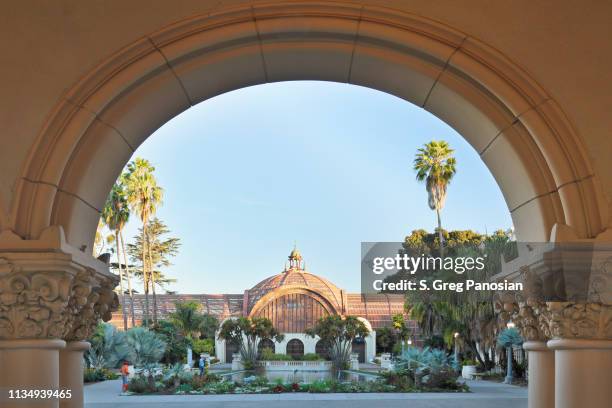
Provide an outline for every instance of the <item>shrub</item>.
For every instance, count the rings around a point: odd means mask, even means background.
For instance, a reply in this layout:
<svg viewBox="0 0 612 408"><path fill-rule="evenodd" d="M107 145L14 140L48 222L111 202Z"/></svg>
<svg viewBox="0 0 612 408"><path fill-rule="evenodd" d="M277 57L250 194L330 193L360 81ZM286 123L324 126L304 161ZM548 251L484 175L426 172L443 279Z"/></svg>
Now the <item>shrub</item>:
<svg viewBox="0 0 612 408"><path fill-rule="evenodd" d="M116 368L122 361L128 357L129 350L125 342L126 332L118 331L113 325L106 323L101 323L97 326L96 331L90 340L92 346L89 350L85 352L85 359L88 367L99 369L106 368Z"/></svg>
<svg viewBox="0 0 612 408"><path fill-rule="evenodd" d="M192 342L192 349L194 353L198 356L203 353L214 354L214 340L210 339L193 339Z"/></svg>
<svg viewBox="0 0 612 408"><path fill-rule="evenodd" d="M196 375L192 377L190 382L193 389L195 390L199 390L203 389L206 385L216 383L220 383L221 379L218 375L212 374L207 374L202 376Z"/></svg>
<svg viewBox="0 0 612 408"><path fill-rule="evenodd" d="M159 335L154 332L142 327L135 327L127 331L126 340L129 350L129 359L135 366L140 367L150 364L159 362L164 354L166 345Z"/></svg>
<svg viewBox="0 0 612 408"><path fill-rule="evenodd" d="M456 375L452 365L452 360L443 350L426 348L421 350L414 348L407 349L399 360L396 371L384 374L388 384L393 385L400 390L408 390L413 387L417 388L436 389L447 389L456 390L460 388L456 380Z"/></svg>
<svg viewBox="0 0 612 408"><path fill-rule="evenodd" d="M311 383L308 389L308 392L315 393L328 393L333 391L336 387L337 382L330 380L315 380L315 381Z"/></svg>
<svg viewBox="0 0 612 408"><path fill-rule="evenodd" d="M265 376L258 376L253 381L252 380L250 384L255 387L264 387L268 386L269 381L268 380Z"/></svg>
<svg viewBox="0 0 612 408"><path fill-rule="evenodd" d="M294 359L289 355L283 354L275 354L272 350L268 348L264 348L261 353L261 355L260 360L267 361L290 361Z"/></svg>
<svg viewBox="0 0 612 408"><path fill-rule="evenodd" d="M383 372L382 375L385 380L387 384L393 386L397 391L404 392L410 391L414 389L414 377L413 373L408 370L400 370L394 371Z"/></svg>
<svg viewBox="0 0 612 408"><path fill-rule="evenodd" d="M322 360L322 359L318 354L314 353L307 353L302 356L301 360L308 361L315 361Z"/></svg>
<svg viewBox="0 0 612 408"><path fill-rule="evenodd" d="M103 375L102 376L100 370L93 368L86 368L84 371L84 382L87 383L93 382L102 381L105 379Z"/></svg>
<svg viewBox="0 0 612 408"><path fill-rule="evenodd" d="M118 379L119 375L106 368L86 368L84 371L84 382L86 383Z"/></svg>
<svg viewBox="0 0 612 408"><path fill-rule="evenodd" d="M137 375L130 380L128 384L128 390L135 393L145 393L154 391L154 389L151 389L150 385L147 379L143 376Z"/></svg>
<svg viewBox="0 0 612 408"><path fill-rule="evenodd" d="M182 364L178 363L172 366L171 366L163 371L163 380L165 385L169 387L177 388L181 384L190 382L193 375L190 371L185 371Z"/></svg>
<svg viewBox="0 0 612 408"><path fill-rule="evenodd" d="M223 381L216 383L211 383L206 385L203 390L205 393L216 394L224 394L233 392L236 388L236 383L229 381Z"/></svg>
<svg viewBox="0 0 612 408"><path fill-rule="evenodd" d="M186 384L180 384L176 389L175 393L180 394L188 393L189 392L193 390L193 389L191 385L191 384L184 383Z"/></svg>
<svg viewBox="0 0 612 408"><path fill-rule="evenodd" d="M161 362L165 364L184 363L186 360L187 350L190 344L189 339L178 334L177 329L172 322L165 320L159 320L157 324L151 329L156 332L166 344L166 348L163 356Z"/></svg>

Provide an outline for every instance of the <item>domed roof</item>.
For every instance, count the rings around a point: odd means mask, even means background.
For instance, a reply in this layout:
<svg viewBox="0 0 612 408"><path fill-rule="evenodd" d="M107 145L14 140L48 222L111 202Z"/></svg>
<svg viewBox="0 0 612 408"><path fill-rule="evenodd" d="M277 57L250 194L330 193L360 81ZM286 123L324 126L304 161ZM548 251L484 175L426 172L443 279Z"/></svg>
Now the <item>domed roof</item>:
<svg viewBox="0 0 612 408"><path fill-rule="evenodd" d="M294 286L305 288L316 292L323 297L338 311L342 311L342 294L340 289L328 280L317 275L305 271L300 263L294 263L284 271L261 281L248 291L248 311L250 312L258 301L269 293L283 287ZM294 249L289 258L291 259L295 252L301 261L301 256L298 250Z"/></svg>

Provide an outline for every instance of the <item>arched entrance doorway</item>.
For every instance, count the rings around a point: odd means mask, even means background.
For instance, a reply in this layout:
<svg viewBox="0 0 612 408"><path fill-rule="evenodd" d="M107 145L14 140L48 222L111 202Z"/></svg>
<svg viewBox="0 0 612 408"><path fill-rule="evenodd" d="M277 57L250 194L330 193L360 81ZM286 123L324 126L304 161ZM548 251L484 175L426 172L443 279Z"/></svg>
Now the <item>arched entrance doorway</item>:
<svg viewBox="0 0 612 408"><path fill-rule="evenodd" d="M233 356L234 354L239 352L239 345L236 343L228 341L226 341L225 344L225 357L226 363L231 363L233 360Z"/></svg>
<svg viewBox="0 0 612 408"><path fill-rule="evenodd" d="M270 339L264 339L259 342L258 347L258 355L260 359L262 355L262 354L265 349L271 350L272 353L276 352L275 351L275 346L274 342Z"/></svg>
<svg viewBox="0 0 612 408"><path fill-rule="evenodd" d="M318 340L315 346L315 353L326 360L329 359L329 348L328 344L324 341L322 340Z"/></svg>
<svg viewBox="0 0 612 408"><path fill-rule="evenodd" d="M297 339L292 339L287 343L286 350L286 354L296 359L298 359L304 355L304 344L301 340Z"/></svg>
<svg viewBox="0 0 612 408"><path fill-rule="evenodd" d="M366 361L366 343L364 339L362 338L358 338L354 340L353 339L352 345L351 343L352 353L358 354L358 359L359 363L365 363Z"/></svg>

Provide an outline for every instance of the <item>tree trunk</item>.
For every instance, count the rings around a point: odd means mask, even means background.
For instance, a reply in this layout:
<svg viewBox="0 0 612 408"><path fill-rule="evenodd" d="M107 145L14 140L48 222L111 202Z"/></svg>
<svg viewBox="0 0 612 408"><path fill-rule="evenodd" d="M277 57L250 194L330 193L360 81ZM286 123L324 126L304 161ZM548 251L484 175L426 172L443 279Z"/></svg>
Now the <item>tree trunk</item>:
<svg viewBox="0 0 612 408"><path fill-rule="evenodd" d="M131 323L132 327L135 327L135 322L134 303L132 287L131 280L131 276L127 257L127 253L123 236L122 231L120 231L119 234L121 241L121 243L125 265L129 296L130 298L130 303Z"/></svg>
<svg viewBox="0 0 612 408"><path fill-rule="evenodd" d="M155 286L156 284L155 273L155 269L153 264L150 241L148 243L147 248L149 261L150 271L150 277L152 290L153 302L153 322L155 326L157 323L157 307L156 290Z"/></svg>
<svg viewBox="0 0 612 408"><path fill-rule="evenodd" d="M438 229L439 242L440 248L440 255L443 259L444 255L444 246L442 229L440 213L440 209L437 208L436 211L437 215Z"/></svg>
<svg viewBox="0 0 612 408"><path fill-rule="evenodd" d="M493 365L491 361L491 359L488 350L484 353L484 361L485 365L484 367L486 371L490 370L491 369Z"/></svg>
<svg viewBox="0 0 612 408"><path fill-rule="evenodd" d="M478 351L478 347L477 347L475 342L473 341L468 341L467 343L472 351L474 355L479 362L482 367L485 368L486 368L485 362L483 361L482 357Z"/></svg>
<svg viewBox="0 0 612 408"><path fill-rule="evenodd" d="M120 248L119 235L118 231L115 231L115 237L117 260L119 270L120 280L121 303L122 313L124 324L124 331L127 331L127 327L128 323L127 316L125 301L125 294L123 286L123 269L121 264L120 253Z"/></svg>
<svg viewBox="0 0 612 408"><path fill-rule="evenodd" d="M146 221L147 220L143 219L142 240L142 256L143 278L144 288L145 302L145 306L143 312L143 325L148 328L149 312L149 300L148 296L149 290L149 279L147 270L146 249Z"/></svg>

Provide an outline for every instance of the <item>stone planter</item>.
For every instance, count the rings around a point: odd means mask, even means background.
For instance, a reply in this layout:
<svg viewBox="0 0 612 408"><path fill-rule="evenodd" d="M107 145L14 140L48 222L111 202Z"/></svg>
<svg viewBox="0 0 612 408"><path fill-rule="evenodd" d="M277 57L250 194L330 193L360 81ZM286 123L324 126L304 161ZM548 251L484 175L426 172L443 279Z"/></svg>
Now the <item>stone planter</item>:
<svg viewBox="0 0 612 408"><path fill-rule="evenodd" d="M463 366L462 367L462 378L472 380L476 371L476 366L474 365L465 365Z"/></svg>
<svg viewBox="0 0 612 408"><path fill-rule="evenodd" d="M244 366L241 360L241 355L238 353L236 353L232 355L232 362L231 367L232 371L244 370Z"/></svg>

